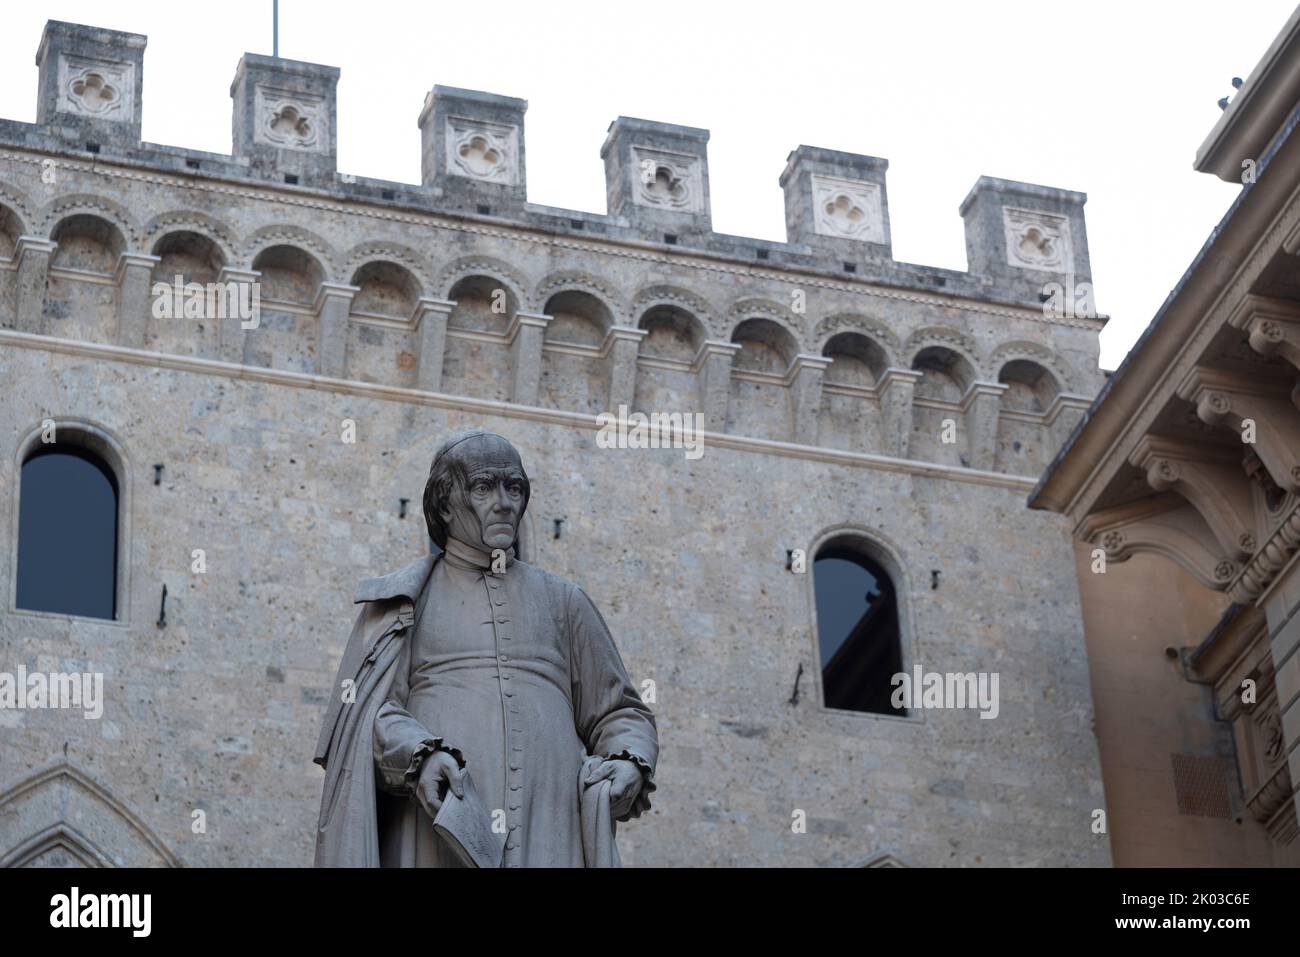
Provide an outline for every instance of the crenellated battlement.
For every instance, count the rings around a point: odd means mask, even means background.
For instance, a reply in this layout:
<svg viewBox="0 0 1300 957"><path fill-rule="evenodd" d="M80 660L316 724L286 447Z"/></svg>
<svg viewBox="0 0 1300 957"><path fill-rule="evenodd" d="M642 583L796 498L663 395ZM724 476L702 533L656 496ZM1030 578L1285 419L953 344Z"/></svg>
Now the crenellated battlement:
<svg viewBox="0 0 1300 957"><path fill-rule="evenodd" d="M278 187L472 218L508 221L535 229L684 248L741 260L850 276L871 282L1037 305L1048 281L1091 282L1082 193L980 177L962 207L970 267L964 272L899 262L892 257L885 159L802 145L792 151L778 181L784 193L788 240L781 244L713 232L706 130L626 117L615 119L600 150L606 173L607 213L599 214L540 206L527 202L525 99L435 85L416 119L421 132L421 183L398 183L338 172L337 163L337 68L249 53L238 62L232 84L232 153L224 155L141 142L145 36L49 20L35 57L40 75L36 124L0 120L0 144L172 171L195 177L261 182Z"/></svg>
<svg viewBox="0 0 1300 957"><path fill-rule="evenodd" d="M528 203L524 99L435 85L420 110L421 182L399 184L338 171L337 68L252 54L239 60L232 85L232 151L229 156L145 143L140 138L145 37L50 21L40 45L38 123L0 121L0 333L35 349L34 336L233 365L592 415L616 408L702 410L709 431L983 471L1035 474L1064 439L1098 387L1097 334L1104 321L1078 306L1077 289L1091 289L1082 194L981 176L962 205L970 265L966 272L898 262L892 252L886 159L803 145L791 152L780 176L788 233L784 243L721 234L712 230L707 130L626 117L611 122L603 144L608 210L604 215ZM248 302L243 285L258 298L257 319L223 308Z"/></svg>

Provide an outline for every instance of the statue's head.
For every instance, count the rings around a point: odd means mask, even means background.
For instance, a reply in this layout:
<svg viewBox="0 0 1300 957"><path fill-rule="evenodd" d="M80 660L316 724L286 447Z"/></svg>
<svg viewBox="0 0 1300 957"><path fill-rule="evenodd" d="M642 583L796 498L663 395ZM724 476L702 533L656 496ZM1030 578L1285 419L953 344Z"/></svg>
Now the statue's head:
<svg viewBox="0 0 1300 957"><path fill-rule="evenodd" d="M423 498L425 518L430 536L440 548L445 548L448 536L485 551L510 548L517 539L519 524L529 501L530 485L518 452L511 443L501 436L481 428L452 434L435 453Z"/></svg>

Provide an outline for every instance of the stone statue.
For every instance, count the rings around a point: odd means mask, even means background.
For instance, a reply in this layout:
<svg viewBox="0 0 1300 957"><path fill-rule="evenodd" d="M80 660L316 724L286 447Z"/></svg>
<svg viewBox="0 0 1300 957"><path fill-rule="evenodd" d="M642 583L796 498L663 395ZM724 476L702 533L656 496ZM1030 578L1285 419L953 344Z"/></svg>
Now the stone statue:
<svg viewBox="0 0 1300 957"><path fill-rule="evenodd" d="M655 719L632 685L601 614L580 587L515 559L519 527L531 490L518 452L505 438L480 429L449 437L434 456L422 501L430 537L442 549L386 576L361 581L355 601L363 605L344 654L314 759L326 769L316 846L316 866L458 866L463 858L433 823L446 802L461 802L471 781L500 840L500 866L618 866L614 826L649 810L658 746Z"/></svg>

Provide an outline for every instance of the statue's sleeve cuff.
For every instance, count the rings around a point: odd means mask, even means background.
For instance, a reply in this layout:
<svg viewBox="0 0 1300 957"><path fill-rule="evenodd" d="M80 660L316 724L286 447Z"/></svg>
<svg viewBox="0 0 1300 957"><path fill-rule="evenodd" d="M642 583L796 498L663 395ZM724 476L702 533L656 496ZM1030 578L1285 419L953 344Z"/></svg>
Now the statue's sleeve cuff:
<svg viewBox="0 0 1300 957"><path fill-rule="evenodd" d="M629 820L639 817L642 813L650 810L651 806L649 795L657 789L653 779L654 773L654 768L647 759L629 750L625 749L619 753L607 756L607 760L624 760L632 762L642 771L643 785L632 808L624 820Z"/></svg>
<svg viewBox="0 0 1300 957"><path fill-rule="evenodd" d="M449 754L456 760L459 767L463 769L465 765L464 759L459 750L449 745L441 738L430 738L422 742L412 753L408 766L402 775L402 781L406 789L413 791L418 781L424 761L427 757L437 751L443 751Z"/></svg>

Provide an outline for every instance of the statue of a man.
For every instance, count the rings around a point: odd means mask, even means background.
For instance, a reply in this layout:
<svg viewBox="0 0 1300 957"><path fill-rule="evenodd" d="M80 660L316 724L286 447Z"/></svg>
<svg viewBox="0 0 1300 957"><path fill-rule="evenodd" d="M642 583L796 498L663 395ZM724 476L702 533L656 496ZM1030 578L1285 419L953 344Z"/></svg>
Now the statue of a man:
<svg viewBox="0 0 1300 957"><path fill-rule="evenodd" d="M441 549L389 575L362 581L355 601L364 604L344 654L314 760L327 769L315 851L317 866L454 866L459 860L432 824L449 790L461 796L465 771L505 832L502 866L578 866L616 863L610 819L623 822L648 810L658 749L655 720L631 683L600 612L578 586L515 559L515 545L531 489L518 452L505 438L482 429L448 438L434 456L423 499L429 535ZM584 789L608 786L606 834L594 836Z"/></svg>

